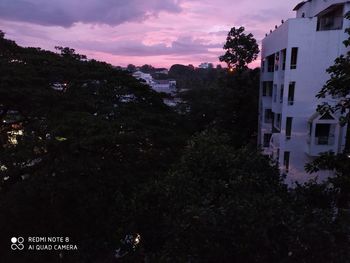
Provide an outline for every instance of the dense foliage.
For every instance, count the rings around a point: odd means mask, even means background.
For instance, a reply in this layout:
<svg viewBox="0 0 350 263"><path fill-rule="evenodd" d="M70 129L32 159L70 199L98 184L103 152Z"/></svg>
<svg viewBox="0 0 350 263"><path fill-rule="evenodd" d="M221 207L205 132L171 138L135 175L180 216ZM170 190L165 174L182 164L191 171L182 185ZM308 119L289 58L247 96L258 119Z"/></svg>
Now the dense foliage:
<svg viewBox="0 0 350 263"><path fill-rule="evenodd" d="M271 166L268 158L262 156L253 149L245 148L237 149L231 145L229 137L215 132L205 132L191 139L181 160L167 176L146 188L140 196L137 212L145 243L151 262L214 262L349 262L350 256L348 249L350 228L347 222L349 217L336 203L340 195L337 187L330 188L328 184L318 184L314 182L288 190L276 167ZM156 217L158 222L153 222Z"/></svg>
<svg viewBox="0 0 350 263"><path fill-rule="evenodd" d="M62 52L58 54L34 48L21 48L12 41L0 38L0 98L1 144L0 219L1 247L7 247L9 237L15 234L24 236L39 235L67 235L80 244L79 256L81 260L95 258L110 254L117 246L120 238L127 233L128 217L132 208L132 199L142 184L163 174L177 157L187 137L181 117L163 103L159 95L127 74L113 69L110 65L92 60L88 61L69 48L58 48Z"/></svg>
<svg viewBox="0 0 350 263"><path fill-rule="evenodd" d="M169 71L169 78L174 78L177 82L177 86L179 90L184 89L188 90L189 89L217 88L221 88L220 81L226 74L226 71L221 68L210 68L206 69L200 68L195 68L189 64L188 66L179 64L174 64L176 65L172 65Z"/></svg>

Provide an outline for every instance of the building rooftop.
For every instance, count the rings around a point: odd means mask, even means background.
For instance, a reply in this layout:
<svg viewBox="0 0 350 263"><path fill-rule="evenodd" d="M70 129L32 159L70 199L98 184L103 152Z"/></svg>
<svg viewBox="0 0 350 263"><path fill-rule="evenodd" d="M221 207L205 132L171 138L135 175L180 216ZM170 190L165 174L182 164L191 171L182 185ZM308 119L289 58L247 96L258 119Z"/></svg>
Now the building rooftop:
<svg viewBox="0 0 350 263"><path fill-rule="evenodd" d="M311 0L306 0L308 1L303 1L299 3L294 7L293 11L295 11L299 10L302 6L308 2L311 2Z"/></svg>

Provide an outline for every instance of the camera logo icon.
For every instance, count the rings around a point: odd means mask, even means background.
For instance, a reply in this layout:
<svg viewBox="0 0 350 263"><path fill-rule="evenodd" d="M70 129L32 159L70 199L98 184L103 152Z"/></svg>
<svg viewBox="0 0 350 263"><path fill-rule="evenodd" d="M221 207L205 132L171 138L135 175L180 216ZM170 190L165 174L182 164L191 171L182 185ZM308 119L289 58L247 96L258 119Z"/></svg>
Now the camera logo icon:
<svg viewBox="0 0 350 263"><path fill-rule="evenodd" d="M22 237L12 237L11 240L11 249L14 250L23 250L24 248L24 238Z"/></svg>

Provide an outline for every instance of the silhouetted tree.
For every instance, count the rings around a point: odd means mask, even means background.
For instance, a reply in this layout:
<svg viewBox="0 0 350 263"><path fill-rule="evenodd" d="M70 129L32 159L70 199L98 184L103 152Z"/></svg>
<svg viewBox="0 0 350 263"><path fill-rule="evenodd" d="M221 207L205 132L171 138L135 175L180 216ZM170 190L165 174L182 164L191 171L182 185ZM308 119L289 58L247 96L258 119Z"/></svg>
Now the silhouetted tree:
<svg viewBox="0 0 350 263"><path fill-rule="evenodd" d="M128 64L127 69L128 71L133 72L136 70L136 66L132 64Z"/></svg>
<svg viewBox="0 0 350 263"><path fill-rule="evenodd" d="M135 230L132 212L133 200L141 187L149 180L155 180L163 175L179 156L187 137L184 132L181 117L163 103L161 96L126 73L115 69L109 64L92 60L86 61L71 48L59 48L61 54L34 48L22 48L12 41L0 38L0 243L0 247L7 247L9 238L16 234L26 237L32 235L68 235L79 247L79 251L65 254L62 260L56 253L38 254L25 252L14 255L10 250L1 250L0 261L5 262L102 262L108 255L112 256L120 240Z"/></svg>
<svg viewBox="0 0 350 263"><path fill-rule="evenodd" d="M227 37L226 42L223 48L226 51L224 55L220 56L219 60L227 63L229 67L233 67L238 69L242 69L246 67L246 66L257 58L259 51L258 45L256 41L251 33L247 34L244 33L245 28L241 27L237 28L233 27L229 32Z"/></svg>

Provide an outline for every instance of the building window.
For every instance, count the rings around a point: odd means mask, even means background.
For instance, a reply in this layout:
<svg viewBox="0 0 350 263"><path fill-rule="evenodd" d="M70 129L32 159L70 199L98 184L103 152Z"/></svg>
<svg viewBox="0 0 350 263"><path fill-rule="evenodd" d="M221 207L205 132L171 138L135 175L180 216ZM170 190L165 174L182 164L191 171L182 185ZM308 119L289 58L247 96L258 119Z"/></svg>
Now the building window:
<svg viewBox="0 0 350 263"><path fill-rule="evenodd" d="M295 82L291 82L289 83L288 96L288 105L294 105L294 101L295 87Z"/></svg>
<svg viewBox="0 0 350 263"><path fill-rule="evenodd" d="M281 114L277 114L276 120L275 127L280 130L281 126Z"/></svg>
<svg viewBox="0 0 350 263"><path fill-rule="evenodd" d="M275 71L278 71L279 67L279 53L278 51L275 55Z"/></svg>
<svg viewBox="0 0 350 263"><path fill-rule="evenodd" d="M264 122L267 123L272 123L273 115L273 113L271 109L265 109L264 116Z"/></svg>
<svg viewBox="0 0 350 263"><path fill-rule="evenodd" d="M286 151L284 153L284 158L283 162L285 169L286 173L290 172L289 171L290 156L290 152Z"/></svg>
<svg viewBox="0 0 350 263"><path fill-rule="evenodd" d="M273 86L273 102L277 102L277 86L275 83Z"/></svg>
<svg viewBox="0 0 350 263"><path fill-rule="evenodd" d="M283 97L284 93L283 95L284 91L284 86L282 83L280 90L280 103L283 103Z"/></svg>
<svg viewBox="0 0 350 263"><path fill-rule="evenodd" d="M293 118L291 117L287 117L286 120L286 138L287 140L291 139L292 124L292 120Z"/></svg>
<svg viewBox="0 0 350 263"><path fill-rule="evenodd" d="M288 50L284 49L281 51L282 63L282 70L285 70L286 60L286 55L287 51Z"/></svg>
<svg viewBox="0 0 350 263"><path fill-rule="evenodd" d="M264 136L263 147L269 147L270 143L270 141L272 134L270 133L265 133Z"/></svg>
<svg viewBox="0 0 350 263"><path fill-rule="evenodd" d="M262 93L264 97L272 97L272 88L273 82L271 81L264 81L263 84L263 91Z"/></svg>
<svg viewBox="0 0 350 263"><path fill-rule="evenodd" d="M274 72L275 55L276 54L272 54L274 55L270 55L268 58L267 56L268 70L266 71L270 72Z"/></svg>
<svg viewBox="0 0 350 263"><path fill-rule="evenodd" d="M261 66L261 72L264 72L265 70L265 59L262 59Z"/></svg>
<svg viewBox="0 0 350 263"><path fill-rule="evenodd" d="M297 47L293 47L292 49L291 56L291 63L290 68L292 69L296 69L297 67L297 61L298 53L298 49Z"/></svg>
<svg viewBox="0 0 350 263"><path fill-rule="evenodd" d="M343 27L343 19L344 21L343 10L344 6L342 5L335 5L328 8L318 15L317 26L317 31L337 30L341 30Z"/></svg>
<svg viewBox="0 0 350 263"><path fill-rule="evenodd" d="M312 124L310 121L309 126L309 131L308 135L311 136L312 134Z"/></svg>
<svg viewBox="0 0 350 263"><path fill-rule="evenodd" d="M315 129L315 144L318 145L333 145L334 143L334 134L331 134L331 124L316 124Z"/></svg>

